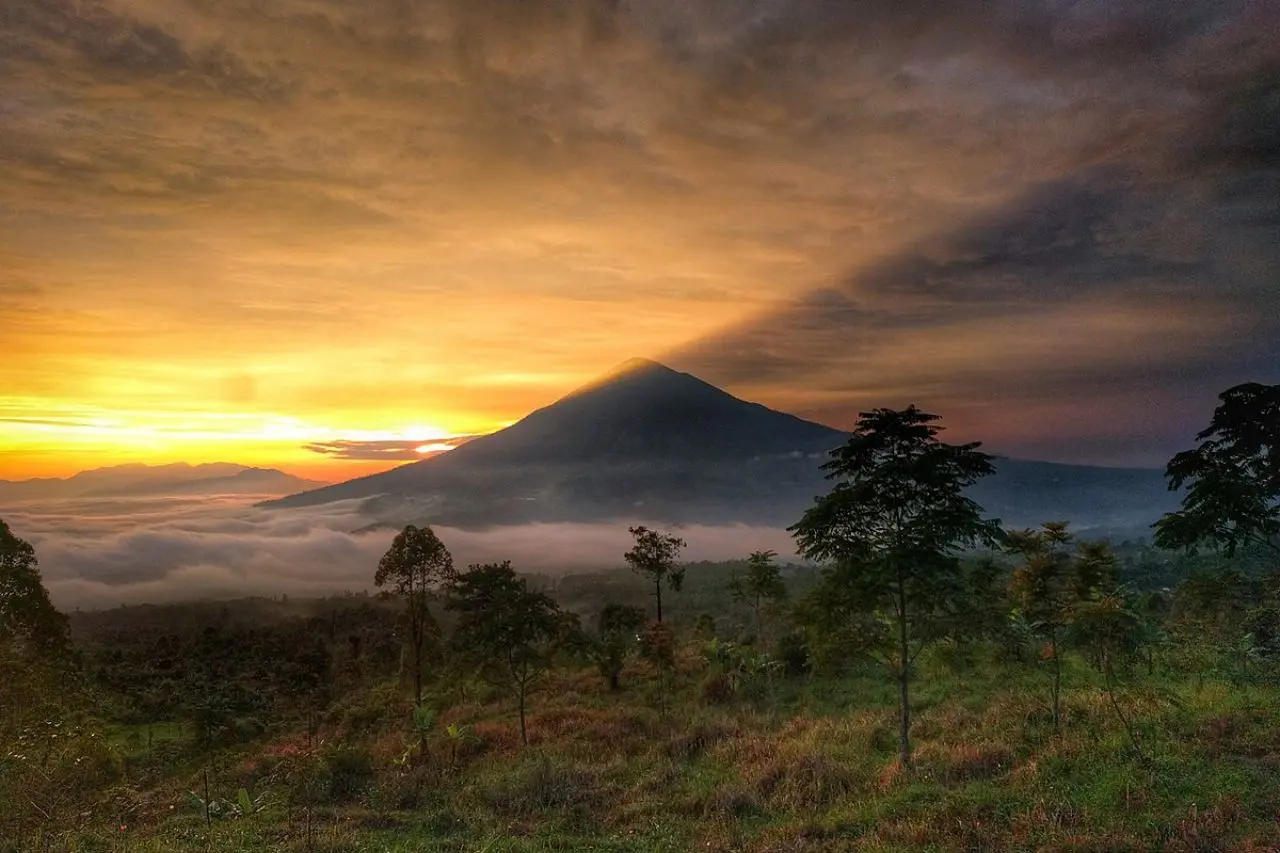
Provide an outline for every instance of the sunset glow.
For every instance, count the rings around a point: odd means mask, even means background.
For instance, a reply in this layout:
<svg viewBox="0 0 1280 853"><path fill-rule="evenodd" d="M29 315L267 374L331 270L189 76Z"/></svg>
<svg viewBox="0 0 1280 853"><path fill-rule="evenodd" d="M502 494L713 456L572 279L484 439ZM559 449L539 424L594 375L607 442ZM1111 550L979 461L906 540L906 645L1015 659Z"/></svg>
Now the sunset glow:
<svg viewBox="0 0 1280 853"><path fill-rule="evenodd" d="M801 3L557 3L450 0L426 4L121 0L74 3L19 0L0 27L0 479L55 475L126 461L231 460L336 480L415 459L453 438L494 431L633 356L653 357L755 401L844 428L867 407L915 402L944 414L956 437L983 439L1000 451L1067 461L1156 464L1193 435L1219 389L1243 380L1275 380L1280 357L1275 134L1276 4L1229 2L1185 19L1145 4L1014 4L999 15L948 3L918 15L897 4Z"/></svg>

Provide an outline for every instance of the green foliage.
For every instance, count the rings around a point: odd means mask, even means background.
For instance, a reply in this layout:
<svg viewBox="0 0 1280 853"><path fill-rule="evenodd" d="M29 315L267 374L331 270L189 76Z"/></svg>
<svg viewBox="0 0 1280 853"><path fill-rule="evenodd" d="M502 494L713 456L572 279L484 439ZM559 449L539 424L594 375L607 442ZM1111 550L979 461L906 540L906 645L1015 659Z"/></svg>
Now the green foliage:
<svg viewBox="0 0 1280 853"><path fill-rule="evenodd" d="M1016 609L1013 615L1017 625L1032 637L1045 644L1037 659L1048 664L1052 673L1051 711L1055 731L1059 728L1061 720L1062 634L1070 620L1070 607L1075 602L1070 553L1066 546L1073 540L1065 522L1046 522L1040 530L1025 530L1006 534L1005 549L1021 561L1013 573L1010 582L1010 598Z"/></svg>
<svg viewBox="0 0 1280 853"><path fill-rule="evenodd" d="M452 652L466 668L486 681L517 699L522 742L527 744L526 705L528 696L551 667L560 646L566 638L563 615L555 601L543 593L530 590L526 579L517 576L509 563L474 565L454 579L449 590L446 607L458 617L451 639Z"/></svg>
<svg viewBox="0 0 1280 853"><path fill-rule="evenodd" d="M395 537L390 548L380 560L374 579L376 587L391 586L395 594L405 601L413 668L414 701L419 704L422 700L422 684L423 670L430 652L426 645L439 639L440 629L430 611L430 602L439 597L455 577L451 555L430 527L419 528L409 524Z"/></svg>
<svg viewBox="0 0 1280 853"><path fill-rule="evenodd" d="M767 695L774 679L783 669L781 662L769 654L735 642L712 639L703 645L700 654L708 668L707 684L718 686L705 696L715 702L732 698L762 699ZM722 684L723 692L718 689Z"/></svg>
<svg viewBox="0 0 1280 853"><path fill-rule="evenodd" d="M628 528L635 541L635 545L623 555L627 565L637 574L652 582L658 622L663 622L662 589L664 582L674 591L678 592L682 588L686 570L678 565L679 554L686 544L681 538L642 526Z"/></svg>
<svg viewBox="0 0 1280 853"><path fill-rule="evenodd" d="M789 677L798 677L809 673L811 668L810 654L808 644L804 634L799 631L793 630L781 635L778 639L776 647L776 654L785 675Z"/></svg>
<svg viewBox="0 0 1280 853"><path fill-rule="evenodd" d="M31 544L13 534L5 522L0 519L0 647L6 656L22 655L30 658L47 659L65 653L68 644L67 619L53 607L42 582L34 549Z"/></svg>
<svg viewBox="0 0 1280 853"><path fill-rule="evenodd" d="M787 599L787 587L781 575L781 569L774 561L777 552L769 550L753 552L748 558L745 573L735 572L731 577L728 586L734 601L749 606L754 614L756 634L762 636L764 632L764 622L771 610L775 610Z"/></svg>
<svg viewBox="0 0 1280 853"><path fill-rule="evenodd" d="M871 635L890 640L892 647L879 649L898 677L900 698L900 761L910 765L910 708L908 686L912 662L927 643L946 631L945 605L962 593L955 553L965 547L993 544L999 537L998 522L983 519L981 507L965 495L965 489L995 471L989 456L978 451L979 444L950 445L938 440L937 416L912 407L899 411L879 409L862 415L849 441L823 467L837 483L791 529L804 557L836 564L825 573L819 585L829 588L815 600L829 602L838 612L868 612L892 623L889 631L873 630Z"/></svg>
<svg viewBox="0 0 1280 853"><path fill-rule="evenodd" d="M1275 537L1280 536L1280 385L1245 383L1223 391L1209 426L1197 435L1198 447L1175 455L1165 470L1172 490L1187 486L1180 510L1166 515L1155 525L1157 544L1167 549L1192 549L1206 544L1231 555L1244 545L1256 542L1280 553Z"/></svg>
<svg viewBox="0 0 1280 853"><path fill-rule="evenodd" d="M639 607L614 603L608 603L601 611L598 619L596 636L591 647L591 656L612 691L621 689L620 675L627 658L637 646L639 629L645 624L645 612Z"/></svg>
<svg viewBox="0 0 1280 853"><path fill-rule="evenodd" d="M234 799L220 798L211 798L207 801L193 791L188 791L188 802L191 808L200 815L219 820L231 820L252 817L265 811L269 804L268 794L263 793L253 797L246 788L240 788Z"/></svg>

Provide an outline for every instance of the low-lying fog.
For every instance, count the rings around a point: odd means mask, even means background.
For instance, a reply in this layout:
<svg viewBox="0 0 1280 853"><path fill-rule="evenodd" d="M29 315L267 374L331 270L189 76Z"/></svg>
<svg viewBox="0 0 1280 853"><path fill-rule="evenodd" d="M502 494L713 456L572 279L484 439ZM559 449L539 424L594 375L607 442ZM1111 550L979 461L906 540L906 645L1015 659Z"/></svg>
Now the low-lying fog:
<svg viewBox="0 0 1280 853"><path fill-rule="evenodd" d="M64 609L109 607L121 604L285 593L303 596L370 589L378 560L396 533L390 528L355 533L371 520L357 513L355 500L306 510L272 510L253 507L256 497L62 501L0 510L15 534L34 544L43 576L55 604ZM536 524L469 531L436 526L436 532L453 554L456 566L509 559L518 570L544 572L595 570L619 566L631 542L627 521L605 524ZM754 550L771 549L789 556L795 550L785 530L742 526L722 527L686 526L678 532L689 544L683 556L690 561L743 557Z"/></svg>

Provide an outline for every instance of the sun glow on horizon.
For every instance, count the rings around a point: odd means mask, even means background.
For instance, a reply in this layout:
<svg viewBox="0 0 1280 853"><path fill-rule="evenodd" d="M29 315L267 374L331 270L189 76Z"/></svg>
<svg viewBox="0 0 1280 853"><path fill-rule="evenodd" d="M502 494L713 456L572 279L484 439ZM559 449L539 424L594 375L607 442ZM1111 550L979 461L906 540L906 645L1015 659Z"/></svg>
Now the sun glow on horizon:
<svg viewBox="0 0 1280 853"><path fill-rule="evenodd" d="M476 434L477 430L455 431L438 425L417 423L397 428L350 428L283 415L200 411L186 412L137 410L117 411L71 408L33 411L0 402L0 480L69 475L86 469L131 462L158 464L170 462L230 462L275 467L304 476L340 480L401 464L404 460L347 458L325 454L314 448L328 444L401 443L418 453L427 454L454 449L454 440Z"/></svg>
<svg viewBox="0 0 1280 853"><path fill-rule="evenodd" d="M430 454L446 452L455 449L456 445L445 442L431 442L414 448L415 452L422 454Z"/></svg>

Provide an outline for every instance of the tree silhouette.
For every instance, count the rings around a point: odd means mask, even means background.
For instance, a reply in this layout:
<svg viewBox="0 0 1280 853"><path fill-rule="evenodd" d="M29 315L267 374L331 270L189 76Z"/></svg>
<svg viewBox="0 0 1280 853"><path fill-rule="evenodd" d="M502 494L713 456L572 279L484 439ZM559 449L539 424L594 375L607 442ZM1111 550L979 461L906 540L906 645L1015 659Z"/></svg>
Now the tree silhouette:
<svg viewBox="0 0 1280 853"><path fill-rule="evenodd" d="M959 572L955 551L966 546L995 543L1000 535L998 522L982 518L982 508L964 495L964 489L995 471L989 456L976 450L980 444L950 445L938 440L937 416L911 406L904 410L879 409L862 414L848 443L832 452L832 459L823 466L829 479L838 481L830 493L818 499L791 530L804 557L835 564L824 572L821 583L844 588L833 600L857 601L866 611L888 613L893 626L895 653L889 661L899 687L899 756L904 769L911 767L909 678L915 658L946 621L939 611L954 594Z"/></svg>
<svg viewBox="0 0 1280 853"><path fill-rule="evenodd" d="M1165 469L1171 490L1188 486L1180 510L1164 515L1155 525L1155 542L1163 548L1192 550L1205 543L1231 556L1241 545L1258 544L1280 553L1276 539L1280 534L1280 385L1245 383L1223 391L1209 426L1197 435L1198 447L1176 454Z"/></svg>
<svg viewBox="0 0 1280 853"><path fill-rule="evenodd" d="M664 580L673 591L681 591L686 570L678 565L679 554L686 544L683 539L641 526L628 528L635 540L635 546L624 554L624 559L634 572L649 579L654 585L654 596L656 601L657 621L663 622L662 599L662 588Z"/></svg>
<svg viewBox="0 0 1280 853"><path fill-rule="evenodd" d="M1065 522L1046 522L1041 529L1011 532L1006 535L1005 549L1021 559L1021 563L1014 571L1010 580L1010 596L1030 632L1045 643L1045 651L1039 656L1050 664L1052 676L1051 707L1054 730L1060 729L1062 635L1069 622L1069 608L1073 600L1069 553L1065 547L1072 539Z"/></svg>
<svg viewBox="0 0 1280 853"><path fill-rule="evenodd" d="M68 644L68 629L66 617L53 607L42 581L34 549L31 544L13 534L5 522L0 519L0 645L35 656L46 657L66 651Z"/></svg>
<svg viewBox="0 0 1280 853"><path fill-rule="evenodd" d="M429 609L432 600L438 599L455 575L451 555L429 526L420 528L408 524L395 538L390 548L380 560L375 577L375 586L392 586L395 594L405 600L414 671L414 700L416 706L422 703L422 676L428 639L437 640L441 631Z"/></svg>
<svg viewBox="0 0 1280 853"><path fill-rule="evenodd" d="M765 611L782 603L787 597L786 583L782 580L780 567L774 563L775 551L755 551L749 556L745 573L735 572L730 576L728 587L734 600L751 608L754 615L755 629L758 636L762 636Z"/></svg>
<svg viewBox="0 0 1280 853"><path fill-rule="evenodd" d="M620 673L627 657L637 644L638 632L645 622L644 610L636 606L608 603L603 608L598 618L597 635L592 650L592 655L603 677L607 680L611 691L620 690Z"/></svg>
<svg viewBox="0 0 1280 853"><path fill-rule="evenodd" d="M528 696L552 665L560 640L564 637L567 624L557 603L544 593L529 590L526 579L517 576L509 561L496 564L474 565L456 577L450 587L446 607L458 615L451 639L452 650L473 671L486 681L517 699L522 744L528 745L526 710Z"/></svg>

